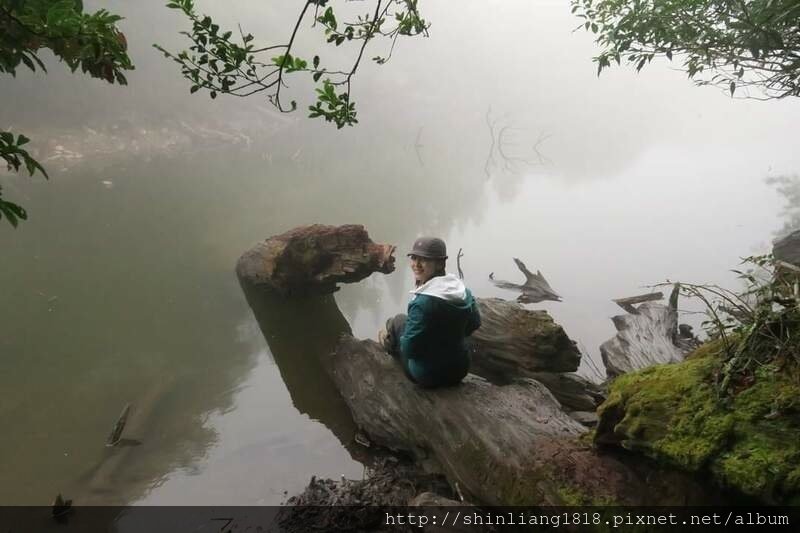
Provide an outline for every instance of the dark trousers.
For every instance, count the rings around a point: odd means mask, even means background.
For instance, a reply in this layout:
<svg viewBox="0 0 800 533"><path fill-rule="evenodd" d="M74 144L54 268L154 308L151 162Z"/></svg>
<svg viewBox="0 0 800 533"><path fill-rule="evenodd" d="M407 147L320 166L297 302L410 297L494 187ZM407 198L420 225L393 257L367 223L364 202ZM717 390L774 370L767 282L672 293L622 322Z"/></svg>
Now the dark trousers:
<svg viewBox="0 0 800 533"><path fill-rule="evenodd" d="M408 360L404 357L400 348L400 339L404 332L407 318L406 314L399 314L387 320L386 324L387 338L385 347L390 355L400 364L406 377L412 382L417 383L417 381L411 374L408 365Z"/></svg>

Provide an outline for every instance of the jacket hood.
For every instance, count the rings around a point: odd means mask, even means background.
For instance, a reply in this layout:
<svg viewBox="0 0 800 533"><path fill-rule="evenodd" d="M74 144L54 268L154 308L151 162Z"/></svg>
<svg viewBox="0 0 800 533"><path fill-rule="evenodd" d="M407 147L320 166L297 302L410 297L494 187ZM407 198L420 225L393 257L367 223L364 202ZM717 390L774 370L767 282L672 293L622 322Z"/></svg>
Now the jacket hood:
<svg viewBox="0 0 800 533"><path fill-rule="evenodd" d="M414 298L418 295L423 294L438 298L457 305L467 303L469 292L463 282L455 274L449 273L442 276L437 276L432 278L428 281L411 292Z"/></svg>

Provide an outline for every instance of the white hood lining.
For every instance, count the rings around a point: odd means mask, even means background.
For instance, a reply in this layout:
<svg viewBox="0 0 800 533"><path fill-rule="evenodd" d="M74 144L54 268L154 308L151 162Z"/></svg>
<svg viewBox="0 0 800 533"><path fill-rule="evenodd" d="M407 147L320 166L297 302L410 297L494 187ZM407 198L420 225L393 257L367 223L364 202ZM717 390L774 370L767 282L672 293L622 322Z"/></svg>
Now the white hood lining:
<svg viewBox="0 0 800 533"><path fill-rule="evenodd" d="M443 276L437 276L410 292L414 297L419 294L423 294L449 301L463 303L466 299L466 286L455 274L449 273Z"/></svg>

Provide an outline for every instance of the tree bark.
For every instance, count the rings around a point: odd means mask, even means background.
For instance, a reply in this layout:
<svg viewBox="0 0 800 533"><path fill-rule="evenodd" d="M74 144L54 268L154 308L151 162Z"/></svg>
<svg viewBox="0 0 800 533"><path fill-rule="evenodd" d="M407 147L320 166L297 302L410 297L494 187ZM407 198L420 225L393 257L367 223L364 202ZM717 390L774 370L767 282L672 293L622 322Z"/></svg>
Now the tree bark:
<svg viewBox="0 0 800 533"><path fill-rule="evenodd" d="M553 395L542 384L530 379L522 379L505 386L496 386L477 376L469 375L460 386L434 390L421 389L408 381L396 363L373 341L360 341L344 335L333 353L323 356L323 364L351 411L356 422L375 442L392 449L409 451L416 457L437 466L454 483L458 483L467 500L487 505L562 505L579 501L584 504L608 502L630 505L695 503L707 500L709 493L683 474L660 471L638 458L634 464L623 456L600 455L579 440L585 429L565 414Z"/></svg>
<svg viewBox="0 0 800 533"><path fill-rule="evenodd" d="M473 358L474 372L491 380L502 382L521 376L521 372L572 372L578 369L581 355L575 344L561 327L544 310L528 310L516 303L496 298L478 298L477 302L481 316L481 327L472 334Z"/></svg>
<svg viewBox="0 0 800 533"><path fill-rule="evenodd" d="M316 224L295 228L283 234L272 237L256 245L241 256L236 264L236 271L240 280L271 290L279 294L327 294L337 290L337 283L351 283L359 281L376 272L389 273L394 270L394 246L374 243L362 225L327 226Z"/></svg>
<svg viewBox="0 0 800 533"><path fill-rule="evenodd" d="M677 304L678 286L676 285L670 297L669 306L647 301L634 309L632 313L611 317L618 333L613 338L603 343L599 348L609 379L625 373L655 365L682 361L689 349L687 343L676 344L678 337L678 321ZM631 306L630 299L620 299L627 304Z"/></svg>

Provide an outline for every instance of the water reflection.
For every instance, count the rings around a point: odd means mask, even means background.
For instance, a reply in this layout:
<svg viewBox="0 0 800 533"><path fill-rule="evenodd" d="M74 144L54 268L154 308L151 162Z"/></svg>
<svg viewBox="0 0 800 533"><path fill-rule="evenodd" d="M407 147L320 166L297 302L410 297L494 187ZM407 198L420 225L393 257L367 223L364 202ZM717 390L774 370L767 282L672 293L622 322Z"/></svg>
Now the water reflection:
<svg viewBox="0 0 800 533"><path fill-rule="evenodd" d="M286 298L268 293L242 280L241 286L267 343L296 409L300 412L324 424L351 452L358 449L353 443L355 428L350 412L333 383L323 369L319 356L332 352L341 336L351 333L350 326L340 311L333 295Z"/></svg>

